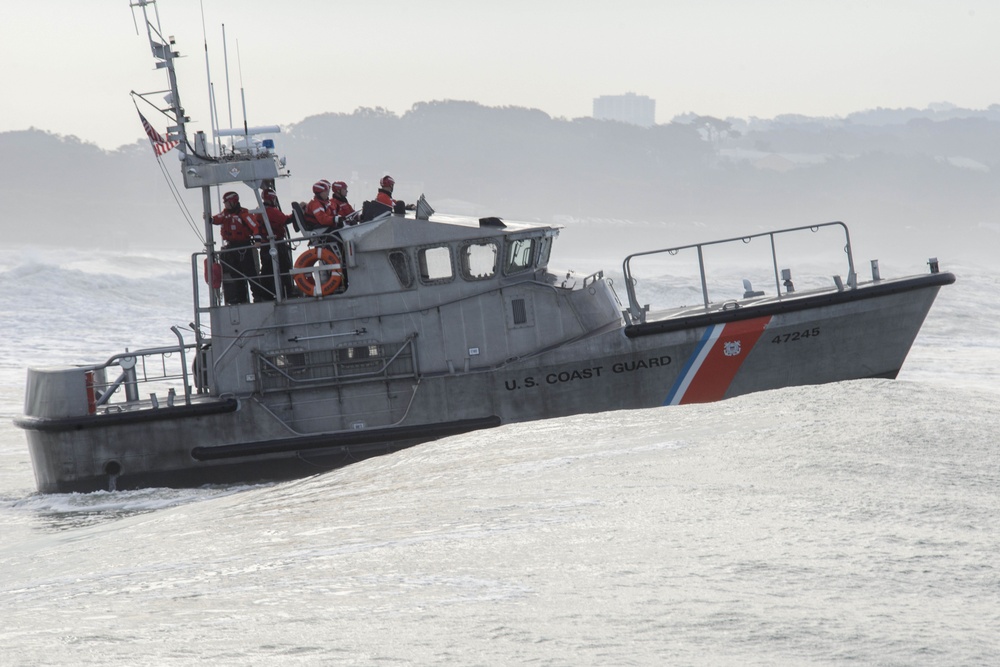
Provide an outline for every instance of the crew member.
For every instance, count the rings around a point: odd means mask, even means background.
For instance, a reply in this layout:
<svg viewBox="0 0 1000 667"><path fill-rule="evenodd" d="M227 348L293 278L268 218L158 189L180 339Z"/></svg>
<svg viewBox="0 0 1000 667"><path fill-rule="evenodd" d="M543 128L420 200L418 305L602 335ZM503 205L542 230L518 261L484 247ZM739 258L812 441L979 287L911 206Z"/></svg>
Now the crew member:
<svg viewBox="0 0 1000 667"><path fill-rule="evenodd" d="M313 185L314 198L305 205L304 210L306 221L314 226L324 227L331 232L337 230L337 222L335 216L335 208L330 200L330 182L326 180L320 180Z"/></svg>
<svg viewBox="0 0 1000 667"><path fill-rule="evenodd" d="M347 200L347 184L342 181L336 181L331 184L331 205L335 207L334 216L340 220L340 226L352 225L356 223L357 214L354 208Z"/></svg>
<svg viewBox="0 0 1000 667"><path fill-rule="evenodd" d="M380 181L380 186L375 201L386 205L395 211L397 202L393 197L393 192L395 181L390 175L385 175ZM416 205L404 205L406 210L414 210Z"/></svg>
<svg viewBox="0 0 1000 667"><path fill-rule="evenodd" d="M375 201L386 205L391 208L395 205L395 201L392 196L395 181L389 174L382 177Z"/></svg>
<svg viewBox="0 0 1000 667"><path fill-rule="evenodd" d="M223 241L222 251L218 254L218 260L223 269L223 291L226 304L249 303L248 282L256 302L263 299L264 291L258 280L258 261L255 243L260 237L258 225L247 209L241 207L237 192L226 192L223 198L224 210L212 217L212 223L221 227L220 233Z"/></svg>
<svg viewBox="0 0 1000 667"><path fill-rule="evenodd" d="M288 238L287 225L293 216L283 213L280 209L277 196L274 190L264 189L261 196L268 222L274 234L282 292L283 296L298 295L298 291L292 289L290 272L292 265L292 256ZM262 239L262 245L260 253L260 268L261 272L260 281L270 296L276 294L274 279L272 258L270 252L270 246L263 214L259 213L254 216Z"/></svg>

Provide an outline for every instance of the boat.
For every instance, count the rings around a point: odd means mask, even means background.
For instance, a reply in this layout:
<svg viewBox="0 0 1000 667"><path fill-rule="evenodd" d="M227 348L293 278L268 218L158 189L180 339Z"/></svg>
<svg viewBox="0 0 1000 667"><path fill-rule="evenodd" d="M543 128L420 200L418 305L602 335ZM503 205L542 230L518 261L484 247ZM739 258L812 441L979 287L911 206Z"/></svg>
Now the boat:
<svg viewBox="0 0 1000 667"><path fill-rule="evenodd" d="M940 288L956 280L932 258L927 273L885 280L872 260L870 277L858 276L848 227L838 220L631 254L622 261L624 301L603 271L581 274L549 267L559 226L439 215L422 195L415 210L365 205L361 221L324 235L296 214L297 231L287 242L300 257L286 277L272 261L273 287L294 278L294 288L251 303L226 303L215 282L203 280L227 259L206 221L206 246L192 255L193 317L189 332L174 326L172 340L160 347L117 352L93 364L28 368L24 414L14 422L25 431L38 490L45 494L280 480L307 476L444 437L515 423L572 415L722 400L752 392L865 378L896 378ZM152 54L170 81L169 109L185 187L201 190L209 214L214 187L248 187L261 207L261 188L287 175L284 159L246 127L242 142L217 153L202 131L189 143L173 66L174 46L147 17ZM697 268L693 303L659 308L644 302L642 265L688 256ZM734 246L765 247L767 288L756 290L750 280L720 298L706 259L717 249ZM778 251L789 238L832 235L843 269L812 284L782 264ZM276 256L282 245L272 237L261 251ZM144 13L154 0L135 0Z"/></svg>

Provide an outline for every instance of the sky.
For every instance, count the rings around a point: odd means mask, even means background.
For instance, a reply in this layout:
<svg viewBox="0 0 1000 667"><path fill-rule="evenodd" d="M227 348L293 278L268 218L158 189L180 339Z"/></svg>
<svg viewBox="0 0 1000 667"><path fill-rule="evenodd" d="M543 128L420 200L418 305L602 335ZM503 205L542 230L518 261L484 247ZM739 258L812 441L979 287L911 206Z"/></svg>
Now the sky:
<svg viewBox="0 0 1000 667"><path fill-rule="evenodd" d="M464 0L159 0L156 4L164 34L175 36L182 101L195 129L210 129L206 49L220 117L228 124L223 24L228 48L229 91L236 125L243 125L239 89L244 88L249 125L289 125L316 114L379 106L401 115L422 100L472 100L485 105L530 107L567 119L591 115L594 97L632 92L654 98L659 124L687 112L719 117L770 118L784 113L836 117L871 108L921 108L943 101L978 110L1000 101L1000 3L995 0L620 0L599 3L576 0L507 0L491 3ZM129 93L165 89L165 76L154 70L139 10L135 10L138 36L128 0L47 0L27 3L4 0L0 28L0 132L36 128L114 149L144 137ZM146 114L162 133L167 122Z"/></svg>

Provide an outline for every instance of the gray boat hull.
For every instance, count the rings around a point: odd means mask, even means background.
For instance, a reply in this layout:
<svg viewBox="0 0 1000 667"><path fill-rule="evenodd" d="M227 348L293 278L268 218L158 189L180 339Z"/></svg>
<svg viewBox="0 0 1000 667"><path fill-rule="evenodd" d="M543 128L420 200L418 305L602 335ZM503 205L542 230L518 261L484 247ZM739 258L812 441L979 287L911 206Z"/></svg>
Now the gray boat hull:
<svg viewBox="0 0 1000 667"><path fill-rule="evenodd" d="M941 286L955 281L951 274L942 273L870 285L855 289L680 318L672 318L604 329L567 344L510 361L497 368L470 368L381 383L391 413L393 397L405 399L405 415L391 424L308 433L294 432L276 415L295 411L296 400L313 407L324 400L332 413L344 404L328 391L203 400L196 404L141 412L70 417L38 417L27 413L17 424L25 429L39 490L45 493L295 478L442 437L503 424L577 414L718 400L776 388L866 378L895 378Z"/></svg>

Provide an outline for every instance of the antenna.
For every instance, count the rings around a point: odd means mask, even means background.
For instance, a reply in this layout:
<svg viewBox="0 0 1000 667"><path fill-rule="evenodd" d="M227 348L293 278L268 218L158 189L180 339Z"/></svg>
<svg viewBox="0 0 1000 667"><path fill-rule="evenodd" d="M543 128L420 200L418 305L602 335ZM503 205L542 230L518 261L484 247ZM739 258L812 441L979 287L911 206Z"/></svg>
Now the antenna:
<svg viewBox="0 0 1000 667"><path fill-rule="evenodd" d="M226 39L225 26L226 25L222 24L222 31L225 69L226 87L229 122L229 130L233 129L232 111L229 74L228 59L228 51ZM231 141L231 150L233 147Z"/></svg>
<svg viewBox="0 0 1000 667"><path fill-rule="evenodd" d="M209 83L209 92L210 116L213 133L213 139L216 150L216 154L221 154L222 150L222 143L220 139L222 131L219 126L216 96L214 88L214 83Z"/></svg>
<svg viewBox="0 0 1000 667"><path fill-rule="evenodd" d="M248 132L247 117L245 95L243 80L242 75L241 59L239 47L239 40L237 39L236 48L237 46L237 59L240 82L240 91L242 107L244 132L245 140L248 140Z"/></svg>
<svg viewBox="0 0 1000 667"><path fill-rule="evenodd" d="M209 95L210 115L210 124L213 134L213 140L215 143L216 153L221 152L221 145L217 135L218 127L218 121L214 90L210 70L210 66L204 10L204 1L200 2L203 33L203 39L205 58L206 75Z"/></svg>

